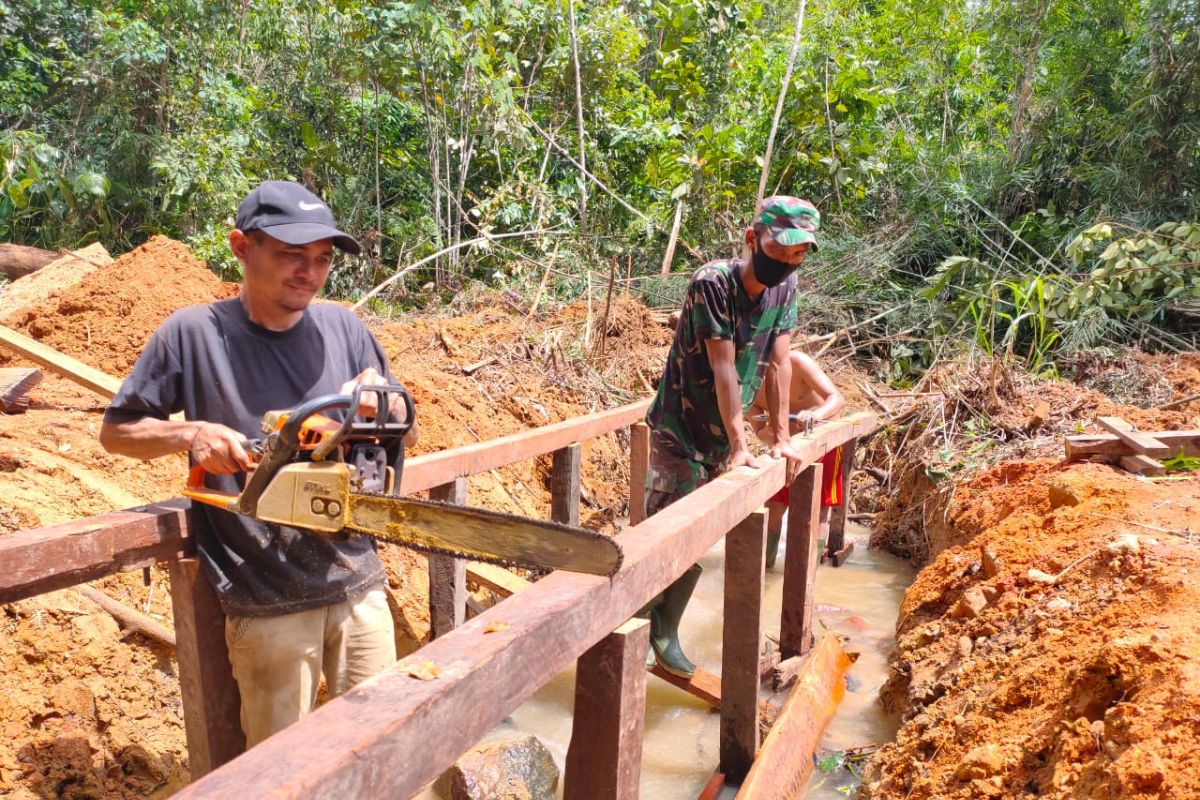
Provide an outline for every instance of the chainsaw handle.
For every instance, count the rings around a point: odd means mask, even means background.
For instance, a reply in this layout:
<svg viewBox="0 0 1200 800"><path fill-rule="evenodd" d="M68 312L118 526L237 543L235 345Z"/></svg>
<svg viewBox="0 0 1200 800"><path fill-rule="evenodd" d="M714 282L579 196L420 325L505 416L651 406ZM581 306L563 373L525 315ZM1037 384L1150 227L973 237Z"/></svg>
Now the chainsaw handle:
<svg viewBox="0 0 1200 800"><path fill-rule="evenodd" d="M323 460L347 435L360 435L382 437L395 437L403 445L403 437L411 429L415 416L415 407L411 396L403 386L357 385L350 395L334 394L320 396L304 402L292 409L277 435L268 436L265 455L248 480L238 500L236 509L239 513L256 516L258 501L266 487L282 467L293 459L300 446L300 433L306 421L313 416L327 410L347 409L346 418L337 432L313 452L313 460ZM373 421L356 421L363 392L373 392L377 398L377 413ZM388 398L392 394L400 395L405 406L406 418L403 422L391 422Z"/></svg>

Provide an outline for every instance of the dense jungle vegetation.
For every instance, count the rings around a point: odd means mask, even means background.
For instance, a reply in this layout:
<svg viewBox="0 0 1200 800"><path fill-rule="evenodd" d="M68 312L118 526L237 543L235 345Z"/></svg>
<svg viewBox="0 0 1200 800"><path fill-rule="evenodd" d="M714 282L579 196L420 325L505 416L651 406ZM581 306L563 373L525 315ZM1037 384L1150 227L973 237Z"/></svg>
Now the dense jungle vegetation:
<svg viewBox="0 0 1200 800"><path fill-rule="evenodd" d="M754 205L782 84L799 42L765 180L766 190L810 197L824 212L827 246L810 263L805 305L815 331L850 326L873 337L901 381L930 363L948 332L1047 369L1070 352L1128 341L1159 349L1195 349L1200 312L1200 36L1200 0L813 0L805 6L744 0L407 0L0 0L0 240L58 249L97 240L119 253L160 231L182 239L228 279L238 277L224 241L237 201L257 180L291 176L325 196L347 227L368 245L366 257L342 262L330 289L352 299L401 270L376 309L445 300L483 285L564 296L603 292L612 272L653 302L672 303L685 276L703 260L731 253ZM680 230L668 277L659 276L676 219Z"/></svg>

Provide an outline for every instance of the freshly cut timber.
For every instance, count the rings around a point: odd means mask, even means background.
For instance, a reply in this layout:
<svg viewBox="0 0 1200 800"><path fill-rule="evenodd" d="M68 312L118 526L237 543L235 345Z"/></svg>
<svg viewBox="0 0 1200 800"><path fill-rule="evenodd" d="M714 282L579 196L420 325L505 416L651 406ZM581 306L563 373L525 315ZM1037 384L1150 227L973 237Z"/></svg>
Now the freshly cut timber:
<svg viewBox="0 0 1200 800"><path fill-rule="evenodd" d="M42 374L39 369L31 368L0 368L0 411L8 412L20 410L29 404L25 394L42 380Z"/></svg>
<svg viewBox="0 0 1200 800"><path fill-rule="evenodd" d="M204 469L194 467L184 493L189 498L265 521L306 529L327 535L362 534L421 550L485 562L539 569L558 569L608 576L620 569L623 553L614 539L586 529L486 510L394 495L403 470L404 452L403 437L411 428L416 409L406 390L398 386L359 386L352 395L327 395L307 402L289 411L268 413L263 419L264 440L247 443L250 451L261 458L238 495L206 489ZM390 398L398 398L405 406L405 422L393 422L383 412L373 421L357 421L363 396L374 393L378 409L390 408ZM345 409L345 420L339 423L320 412Z"/></svg>

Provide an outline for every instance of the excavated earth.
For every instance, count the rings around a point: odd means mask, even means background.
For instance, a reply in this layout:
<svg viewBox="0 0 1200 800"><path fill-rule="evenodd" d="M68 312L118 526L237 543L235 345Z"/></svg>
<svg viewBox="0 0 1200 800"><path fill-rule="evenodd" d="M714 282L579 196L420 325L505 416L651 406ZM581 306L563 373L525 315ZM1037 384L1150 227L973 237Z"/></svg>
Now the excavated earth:
<svg viewBox="0 0 1200 800"><path fill-rule="evenodd" d="M905 596L897 626L897 647L880 701L903 720L895 742L883 746L868 763L858 796L880 800L974 798L1200 798L1200 543L1200 476L1185 472L1148 480L1108 464L1064 461L1061 435L1091 429L1095 416L1117 414L1149 431L1200 427L1200 402L1160 411L1117 405L1101 394L1065 382L1008 386L1007 402L991 410L993 422L1011 441L996 448L1009 455L990 466L979 459L960 479L944 480L945 450L902 472L901 489L880 507L877 543L911 545L905 526L921 527L930 559ZM1142 358L1138 373L1158 375L1169 386L1155 404L1200 392L1200 355ZM980 445L967 441L957 447L957 459L969 462Z"/></svg>

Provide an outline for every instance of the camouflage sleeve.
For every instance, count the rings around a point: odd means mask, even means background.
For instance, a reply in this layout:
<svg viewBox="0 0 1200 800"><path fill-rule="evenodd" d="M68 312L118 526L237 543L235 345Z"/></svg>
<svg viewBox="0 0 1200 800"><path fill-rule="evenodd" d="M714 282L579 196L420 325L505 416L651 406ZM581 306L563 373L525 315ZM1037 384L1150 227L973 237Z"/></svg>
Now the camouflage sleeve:
<svg viewBox="0 0 1200 800"><path fill-rule="evenodd" d="M700 341L711 339L733 339L732 301L724 287L714 280L706 278L706 273L701 269L689 284L684 305L684 312L690 321L696 339Z"/></svg>
<svg viewBox="0 0 1200 800"><path fill-rule="evenodd" d="M779 333L790 333L796 329L798 325L798 292L793 288L786 296L780 316L777 329Z"/></svg>

